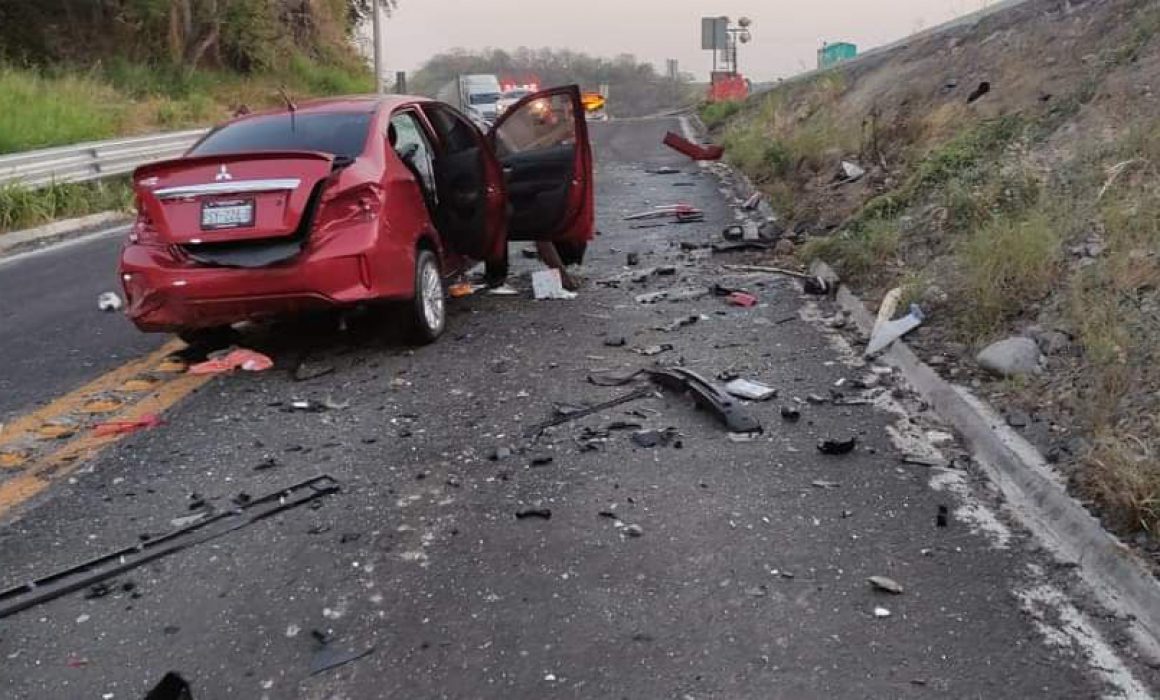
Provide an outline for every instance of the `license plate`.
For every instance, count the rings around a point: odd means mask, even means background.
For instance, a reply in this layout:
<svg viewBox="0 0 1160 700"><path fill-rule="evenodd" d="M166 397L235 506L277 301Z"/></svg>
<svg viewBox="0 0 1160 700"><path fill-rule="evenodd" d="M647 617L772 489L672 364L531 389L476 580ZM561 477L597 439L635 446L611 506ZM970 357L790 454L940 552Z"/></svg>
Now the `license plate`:
<svg viewBox="0 0 1160 700"><path fill-rule="evenodd" d="M201 228L205 230L217 230L252 226L254 222L254 200L230 200L230 201L203 202L201 213Z"/></svg>

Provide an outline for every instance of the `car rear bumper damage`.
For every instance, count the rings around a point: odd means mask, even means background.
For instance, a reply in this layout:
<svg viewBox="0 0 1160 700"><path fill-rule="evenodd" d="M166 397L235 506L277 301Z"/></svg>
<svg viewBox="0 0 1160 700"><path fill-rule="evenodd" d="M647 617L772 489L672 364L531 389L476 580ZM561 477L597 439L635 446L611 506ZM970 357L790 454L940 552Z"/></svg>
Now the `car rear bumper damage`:
<svg viewBox="0 0 1160 700"><path fill-rule="evenodd" d="M120 272L127 303L127 315L139 329L149 332L168 332L227 325L236 322L335 307L347 307L374 300L405 297L412 287L407 273L412 265L405 250L385 251L374 244L375 234L357 235L337 237L326 246L310 246L292 259L263 267L231 267L202 264L173 248L130 244L123 249Z"/></svg>

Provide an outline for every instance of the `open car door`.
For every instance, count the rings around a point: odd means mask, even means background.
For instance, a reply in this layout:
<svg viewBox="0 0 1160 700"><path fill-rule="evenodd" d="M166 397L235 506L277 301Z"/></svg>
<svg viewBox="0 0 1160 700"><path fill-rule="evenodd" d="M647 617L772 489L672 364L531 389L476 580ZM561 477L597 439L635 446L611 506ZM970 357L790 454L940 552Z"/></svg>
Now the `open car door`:
<svg viewBox="0 0 1160 700"><path fill-rule="evenodd" d="M545 90L524 97L503 114L489 132L489 142L503 169L508 203L508 240L549 240L555 242L565 263L579 263L587 243L594 235L593 166L584 108L578 86L573 85Z"/></svg>

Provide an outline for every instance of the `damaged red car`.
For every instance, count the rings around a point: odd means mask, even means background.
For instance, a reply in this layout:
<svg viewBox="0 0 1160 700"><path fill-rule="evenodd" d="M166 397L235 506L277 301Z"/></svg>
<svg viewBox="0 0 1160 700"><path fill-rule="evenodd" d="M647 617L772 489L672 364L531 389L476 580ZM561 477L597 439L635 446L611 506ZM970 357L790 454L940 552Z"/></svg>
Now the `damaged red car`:
<svg viewBox="0 0 1160 700"><path fill-rule="evenodd" d="M491 284L506 278L508 241L552 240L566 263L579 263L594 230L592 158L579 88L568 86L538 92L521 99L486 133L451 106L421 97L375 96L323 100L240 118L213 129L181 158L142 166L132 175L138 213L122 252L119 268L130 319L144 332L175 332L187 341L198 342L239 322L317 309L351 307L376 302L404 302L414 339L430 343L445 327L445 283L482 261Z"/></svg>

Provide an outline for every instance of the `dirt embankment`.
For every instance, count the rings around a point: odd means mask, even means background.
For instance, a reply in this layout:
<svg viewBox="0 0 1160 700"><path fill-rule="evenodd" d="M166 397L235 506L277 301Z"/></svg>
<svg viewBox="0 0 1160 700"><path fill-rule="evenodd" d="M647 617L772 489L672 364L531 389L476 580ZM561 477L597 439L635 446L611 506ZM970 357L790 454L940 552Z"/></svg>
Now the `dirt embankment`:
<svg viewBox="0 0 1160 700"><path fill-rule="evenodd" d="M786 221L802 258L822 258L838 266L871 306L890 288L903 286L906 300L921 303L929 320L911 339L918 351L950 378L973 385L1007 411L1008 420L1043 450L1108 526L1130 537L1160 563L1160 370L1157 361L1160 314L1160 7L1154 0L1034 0L970 25L754 98L740 110L708 108L704 116L727 146L729 158L757 182ZM981 370L976 353L1009 335L1033 338L1042 352L1043 372L1001 377ZM843 179L843 159L866 170L854 183Z"/></svg>

